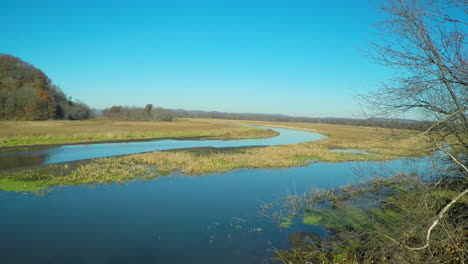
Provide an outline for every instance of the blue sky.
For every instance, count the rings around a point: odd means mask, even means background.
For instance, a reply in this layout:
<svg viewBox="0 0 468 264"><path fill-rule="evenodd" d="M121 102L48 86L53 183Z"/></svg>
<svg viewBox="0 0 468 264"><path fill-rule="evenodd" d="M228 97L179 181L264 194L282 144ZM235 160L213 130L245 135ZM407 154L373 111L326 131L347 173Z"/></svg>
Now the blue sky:
<svg viewBox="0 0 468 264"><path fill-rule="evenodd" d="M371 24L380 20L378 10L369 0L301 1L204 1L200 0L184 1L42 1L0 0L2 8L2 33L0 37L0 52L17 56L41 69L69 95L97 108L119 105L142 106L149 103L167 108L173 108L238 112L277 113L300 116L323 117L352 117L360 114L360 108L354 97L356 91L374 90L381 81L391 76L389 71L373 63L363 54L370 42L377 37Z"/></svg>

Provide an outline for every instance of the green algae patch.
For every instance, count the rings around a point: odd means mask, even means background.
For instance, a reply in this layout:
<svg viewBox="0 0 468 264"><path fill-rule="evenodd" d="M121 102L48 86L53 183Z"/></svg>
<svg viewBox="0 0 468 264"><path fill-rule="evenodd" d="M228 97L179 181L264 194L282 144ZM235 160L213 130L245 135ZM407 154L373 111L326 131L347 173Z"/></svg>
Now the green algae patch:
<svg viewBox="0 0 468 264"><path fill-rule="evenodd" d="M291 227L292 223L293 225L292 218L293 217L283 217L280 222L279 225L282 228L287 228Z"/></svg>
<svg viewBox="0 0 468 264"><path fill-rule="evenodd" d="M322 223L323 217L319 215L308 215L302 219L304 224L311 225L321 225Z"/></svg>
<svg viewBox="0 0 468 264"><path fill-rule="evenodd" d="M12 179L6 179L8 178L4 179L0 179L0 190L3 191L25 192L38 192L45 189L49 188L52 184L42 181L20 181Z"/></svg>

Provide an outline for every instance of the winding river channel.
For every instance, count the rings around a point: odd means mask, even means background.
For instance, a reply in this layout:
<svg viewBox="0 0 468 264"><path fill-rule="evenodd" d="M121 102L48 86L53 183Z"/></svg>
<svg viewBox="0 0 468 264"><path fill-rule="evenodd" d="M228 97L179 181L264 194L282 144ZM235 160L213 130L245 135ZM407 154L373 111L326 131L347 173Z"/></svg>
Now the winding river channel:
<svg viewBox="0 0 468 264"><path fill-rule="evenodd" d="M24 147L8 148L0 149L0 169L14 168L65 162L130 154L153 151L205 147L225 148L230 147L263 146L294 144L319 140L327 138L321 134L304 131L280 128L260 127L267 129L272 129L280 133L277 137L253 139L229 140L180 140L166 139L131 142L81 144L71 145Z"/></svg>
<svg viewBox="0 0 468 264"><path fill-rule="evenodd" d="M389 162L370 162L312 163L307 166L285 169L242 169L220 174L216 173L196 177L177 174L170 175L147 181L136 180L125 184L90 185L54 187L47 196L39 196L29 193L0 192L0 263L185 263L243 263L270 263L274 248L289 248L288 235L298 231L316 232L322 234L323 230L317 226L306 226L297 221L289 229L281 229L270 219L259 216L260 206L282 198L286 195L306 191L312 188L330 188L356 183L364 179L356 171L371 170L382 174L425 170L429 168L427 159L415 162L411 160L397 160ZM140 142L95 144L5 149L0 155L0 165L5 169L120 155L158 150L204 147L232 147L292 144L323 139L324 135L303 131L273 128L281 134L276 137L264 139L230 140L159 140Z"/></svg>

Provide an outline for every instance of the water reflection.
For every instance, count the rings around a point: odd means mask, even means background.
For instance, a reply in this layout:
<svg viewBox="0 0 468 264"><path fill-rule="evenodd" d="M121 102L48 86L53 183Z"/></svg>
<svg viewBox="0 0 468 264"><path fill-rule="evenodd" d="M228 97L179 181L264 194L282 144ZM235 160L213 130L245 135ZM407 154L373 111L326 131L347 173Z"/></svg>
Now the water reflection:
<svg viewBox="0 0 468 264"><path fill-rule="evenodd" d="M0 246L2 254L2 263L71 263L184 263L237 263L250 264L267 263L272 255L272 248L287 248L289 244L288 236L298 231L321 232L318 227L294 225L289 229L281 229L268 218L259 217L260 205L282 198L288 194L300 193L315 188L331 188L359 182L366 179L352 172L366 170L372 177L374 172L389 175L394 173L416 171L423 173L431 167L427 159L415 163L409 160L397 160L388 163L374 162L315 163L305 167L285 169L245 169L194 177L179 175L166 176L154 181L136 181L122 185L116 184L98 185L94 188L82 186L55 187L47 197L40 197L0 191Z"/></svg>
<svg viewBox="0 0 468 264"><path fill-rule="evenodd" d="M20 168L29 165L37 165L44 164L47 159L47 153L39 152L20 152L18 153L9 153L6 155L0 155L0 169L7 169Z"/></svg>

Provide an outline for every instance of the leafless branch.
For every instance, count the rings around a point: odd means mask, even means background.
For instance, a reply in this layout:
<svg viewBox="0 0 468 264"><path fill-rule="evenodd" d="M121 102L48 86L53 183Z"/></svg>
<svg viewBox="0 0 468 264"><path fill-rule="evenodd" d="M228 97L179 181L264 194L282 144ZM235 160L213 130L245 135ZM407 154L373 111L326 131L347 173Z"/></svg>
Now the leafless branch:
<svg viewBox="0 0 468 264"><path fill-rule="evenodd" d="M434 228L438 225L440 220L444 217L445 213L449 210L451 206L457 202L463 196L468 193L468 189L465 189L464 191L451 200L451 202L449 203L440 211L435 220L428 229L426 233L426 242L423 246L419 247L410 247L406 245L402 245L409 250L422 250L428 248L430 245L430 240L431 234ZM402 243L400 243L394 239L388 236L383 234L384 237L394 242L395 243L400 244Z"/></svg>

